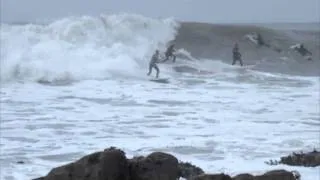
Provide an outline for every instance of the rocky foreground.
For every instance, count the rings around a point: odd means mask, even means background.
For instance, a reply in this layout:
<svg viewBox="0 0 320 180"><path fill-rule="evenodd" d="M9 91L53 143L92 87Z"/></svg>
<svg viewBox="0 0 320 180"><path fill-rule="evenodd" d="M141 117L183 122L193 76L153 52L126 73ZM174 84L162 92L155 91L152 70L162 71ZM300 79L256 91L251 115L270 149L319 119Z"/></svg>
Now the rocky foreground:
<svg viewBox="0 0 320 180"><path fill-rule="evenodd" d="M284 170L275 170L267 172L265 174L254 176L250 174L242 174L232 177L226 174L205 174L203 170L189 163L179 162L177 158L169 154L161 152L154 152L145 157L135 157L131 159L127 159L124 152L118 148L111 147L101 152L97 152L83 157L75 162L52 169L45 177L38 178L32 180L176 180L181 177L190 180L297 180L301 178L298 172L291 172Z"/></svg>

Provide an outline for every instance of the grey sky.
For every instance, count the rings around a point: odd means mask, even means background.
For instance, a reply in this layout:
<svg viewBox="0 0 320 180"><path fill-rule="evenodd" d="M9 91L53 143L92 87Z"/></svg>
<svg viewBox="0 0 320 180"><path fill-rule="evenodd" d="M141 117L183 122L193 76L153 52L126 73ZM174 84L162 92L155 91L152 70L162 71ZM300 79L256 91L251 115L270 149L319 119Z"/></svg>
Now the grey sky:
<svg viewBox="0 0 320 180"><path fill-rule="evenodd" d="M102 13L107 13L107 14L123 12L129 12L136 13L151 17L173 17L179 20L213 22L291 22L320 21L320 0L1 0L1 20L6 22L19 21L32 21L46 19L54 19L70 15L98 15Z"/></svg>

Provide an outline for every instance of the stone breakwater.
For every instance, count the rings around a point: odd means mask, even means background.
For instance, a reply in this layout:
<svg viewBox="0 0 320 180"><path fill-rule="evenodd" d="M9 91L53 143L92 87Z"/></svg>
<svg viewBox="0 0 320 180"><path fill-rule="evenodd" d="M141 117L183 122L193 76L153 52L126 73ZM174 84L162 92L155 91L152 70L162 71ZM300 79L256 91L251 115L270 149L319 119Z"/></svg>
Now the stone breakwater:
<svg viewBox="0 0 320 180"><path fill-rule="evenodd" d="M296 180L300 179L299 173L294 171L290 172L282 169L269 171L261 175L241 174L231 177L230 175L221 173L217 174L207 174L200 168L188 163L179 161L176 157L167 153L159 152L154 152L144 157L143 156L135 157L131 159L127 159L123 151L114 147L111 147L100 152L96 152L83 157L76 161L59 167L54 168L45 176L32 180L175 180L182 178L189 180Z"/></svg>

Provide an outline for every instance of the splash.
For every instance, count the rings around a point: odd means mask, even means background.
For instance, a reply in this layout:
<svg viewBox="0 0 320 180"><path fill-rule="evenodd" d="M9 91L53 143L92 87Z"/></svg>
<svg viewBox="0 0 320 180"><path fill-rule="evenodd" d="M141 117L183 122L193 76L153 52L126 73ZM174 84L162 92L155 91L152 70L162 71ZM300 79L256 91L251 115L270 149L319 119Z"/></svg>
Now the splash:
<svg viewBox="0 0 320 180"><path fill-rule="evenodd" d="M163 50L166 46L166 44L175 38L179 24L170 18L166 19L154 19L132 14L119 14L117 15L102 15L99 17L85 16L64 18L45 25L32 24L16 25L1 25L1 42L2 47L1 60L1 81L14 81L18 80L29 81L45 81L68 80L72 81L77 80L114 78L118 76L145 76L145 73L149 59L155 49Z"/></svg>

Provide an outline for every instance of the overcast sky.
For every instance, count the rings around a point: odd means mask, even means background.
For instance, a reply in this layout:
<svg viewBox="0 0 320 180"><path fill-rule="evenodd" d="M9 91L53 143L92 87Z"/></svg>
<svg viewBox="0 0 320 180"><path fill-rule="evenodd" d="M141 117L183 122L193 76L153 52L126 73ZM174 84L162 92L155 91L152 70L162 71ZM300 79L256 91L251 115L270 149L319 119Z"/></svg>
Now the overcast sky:
<svg viewBox="0 0 320 180"><path fill-rule="evenodd" d="M98 15L102 13L110 14L114 13L127 12L135 13L151 17L173 17L179 20L191 21L214 22L220 23L224 22L301 22L320 21L320 0L1 0L1 20L6 22L19 21L32 21L46 19L54 19L70 15Z"/></svg>

